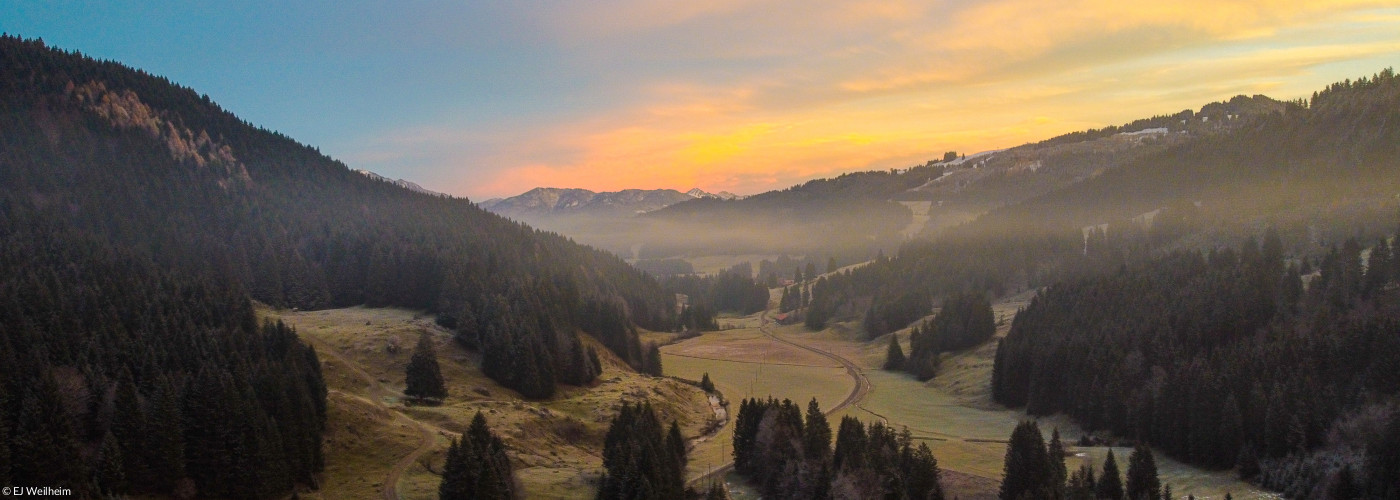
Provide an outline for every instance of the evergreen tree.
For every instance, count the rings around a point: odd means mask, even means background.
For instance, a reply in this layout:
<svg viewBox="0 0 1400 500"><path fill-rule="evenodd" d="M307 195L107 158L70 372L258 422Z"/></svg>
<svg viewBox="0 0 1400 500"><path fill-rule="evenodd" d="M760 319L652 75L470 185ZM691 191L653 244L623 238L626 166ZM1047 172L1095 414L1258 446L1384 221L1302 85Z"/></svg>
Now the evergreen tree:
<svg viewBox="0 0 1400 500"><path fill-rule="evenodd" d="M186 477L184 429L177 391L168 380L162 378L158 385L150 405L150 422L159 422L159 425L146 426L147 435L145 452L151 477L155 480L152 491L161 492L170 492L174 490L177 480ZM319 471L322 464L318 458L321 450L319 436L314 440L312 463L308 464L313 471ZM324 422L324 411L319 416L310 418L309 426L313 429L320 428L319 422ZM324 403L325 393L321 392L318 400Z"/></svg>
<svg viewBox="0 0 1400 500"><path fill-rule="evenodd" d="M1066 453L1058 428L1053 428L1052 437L1047 448L1048 461L1050 472L1049 485L1051 489L1047 496L1053 499L1065 498L1066 492L1066 484L1068 480L1068 473L1064 461Z"/></svg>
<svg viewBox="0 0 1400 500"><path fill-rule="evenodd" d="M702 373L702 378L700 382L700 388L707 393L712 393L715 391L715 387L708 374L708 372Z"/></svg>
<svg viewBox="0 0 1400 500"><path fill-rule="evenodd" d="M1113 451L1110 449L1103 466L1103 472L1097 483L1096 490L1096 497L1100 500L1123 500L1124 492L1120 474Z"/></svg>
<svg viewBox="0 0 1400 500"><path fill-rule="evenodd" d="M459 440L452 440L448 450L439 487L439 498L446 500L475 499L507 500L515 497L515 487L510 464L503 443L489 428L483 414L478 411L467 430Z"/></svg>
<svg viewBox="0 0 1400 500"><path fill-rule="evenodd" d="M433 342L429 333L425 332L421 334L406 370L406 382L405 395L416 400L440 401L446 398L447 392L437 359Z"/></svg>
<svg viewBox="0 0 1400 500"><path fill-rule="evenodd" d="M1360 498L1360 491L1356 485L1355 477L1350 464L1345 464L1332 480L1332 485L1328 488L1327 498L1338 500L1352 500Z"/></svg>
<svg viewBox="0 0 1400 500"><path fill-rule="evenodd" d="M825 461L831 456L831 441L832 437L831 430L826 417L820 410L817 400L813 398L809 403L806 414L805 428L803 434L803 453L808 460Z"/></svg>
<svg viewBox="0 0 1400 500"><path fill-rule="evenodd" d="M672 454L674 460L683 472L688 460L686 445L677 421L673 420L666 438L666 447Z"/></svg>
<svg viewBox="0 0 1400 500"><path fill-rule="evenodd" d="M1018 500L1024 495L1039 497L1045 494L1047 489L1051 489L1052 471L1043 437L1034 421L1027 420L1020 423L1013 432L1009 440L1004 461L1004 473L999 495L1002 500Z"/></svg>
<svg viewBox="0 0 1400 500"><path fill-rule="evenodd" d="M889 346L887 350L887 354L883 369L888 370L903 370L906 362L904 354L900 346L896 335L891 334Z"/></svg>
<svg viewBox="0 0 1400 500"><path fill-rule="evenodd" d="M1096 495L1096 481L1092 466L1086 463L1081 465L1075 472L1071 474L1066 486L1066 499L1071 500L1094 500Z"/></svg>
<svg viewBox="0 0 1400 500"><path fill-rule="evenodd" d="M116 438L109 431L103 438L99 453L97 474L95 480L102 492L108 496L118 496L126 493L129 489L123 470L124 461Z"/></svg>
<svg viewBox="0 0 1400 500"><path fill-rule="evenodd" d="M835 258L834 256L829 258L827 265L826 273L830 274L835 272L839 269Z"/></svg>
<svg viewBox="0 0 1400 500"><path fill-rule="evenodd" d="M124 373L120 376L115 393L111 430L112 446L118 447L119 455L123 459L117 463L122 467L121 475L124 481L129 481L133 487L130 491L124 483L120 489L109 489L117 483L103 487L109 492L154 491L154 479L147 463L148 431L146 423L151 421L141 406L130 373ZM105 441L102 446L109 446Z"/></svg>
<svg viewBox="0 0 1400 500"><path fill-rule="evenodd" d="M1161 500L1175 500L1174 495L1172 488L1169 484L1164 484L1162 490L1161 497L1160 495Z"/></svg>
<svg viewBox="0 0 1400 500"><path fill-rule="evenodd" d="M455 500L471 498L473 479L463 450L458 440L453 438L447 451L440 484L438 491L440 500Z"/></svg>
<svg viewBox="0 0 1400 500"><path fill-rule="evenodd" d="M706 496L706 500L728 500L728 496L724 488L720 482L715 482L709 488Z"/></svg>
<svg viewBox="0 0 1400 500"><path fill-rule="evenodd" d="M659 345L654 342L648 343L645 358L645 366L644 373L653 376L662 376L663 372L661 354L659 350Z"/></svg>
<svg viewBox="0 0 1400 500"><path fill-rule="evenodd" d="M1252 444L1247 444L1241 448L1236 464L1237 473L1240 479L1249 480L1255 477L1260 471L1260 466L1257 454Z"/></svg>
<svg viewBox="0 0 1400 500"><path fill-rule="evenodd" d="M1365 467L1369 481L1368 491L1372 498L1382 498L1389 499L1400 498L1400 415L1392 415L1384 431L1367 444Z"/></svg>
<svg viewBox="0 0 1400 500"><path fill-rule="evenodd" d="M1146 444L1139 443L1130 456L1127 474L1127 488L1126 492L1129 500L1155 500L1160 490L1160 482L1152 451Z"/></svg>
<svg viewBox="0 0 1400 500"><path fill-rule="evenodd" d="M604 441L603 460L605 471L596 497L600 499L635 499L640 500L680 498L684 495L683 469L668 441L656 416L649 403L639 403L632 405L624 404L610 425Z"/></svg>

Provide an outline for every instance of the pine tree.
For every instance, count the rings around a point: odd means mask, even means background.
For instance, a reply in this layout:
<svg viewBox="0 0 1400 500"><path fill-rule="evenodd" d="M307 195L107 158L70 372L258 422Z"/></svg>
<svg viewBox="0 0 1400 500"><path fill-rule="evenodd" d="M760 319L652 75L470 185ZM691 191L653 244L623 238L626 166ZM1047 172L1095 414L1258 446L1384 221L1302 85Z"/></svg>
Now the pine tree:
<svg viewBox="0 0 1400 500"><path fill-rule="evenodd" d="M446 398L447 393L436 355L432 340L429 333L424 332L419 339L406 370L406 387L404 393L408 397L419 400L440 401Z"/></svg>
<svg viewBox="0 0 1400 500"><path fill-rule="evenodd" d="M441 480L438 491L440 500L457 500L470 498L472 478L470 474L464 453L457 439L452 439L447 452Z"/></svg>
<svg viewBox="0 0 1400 500"><path fill-rule="evenodd" d="M654 342L649 342L647 348L645 359L645 366L644 373L657 377L662 376L663 372L661 354L659 350L659 345Z"/></svg>
<svg viewBox="0 0 1400 500"><path fill-rule="evenodd" d="M168 379L161 378L151 401L149 414L152 422L159 422L159 425L147 426L147 435L145 451L150 472L155 481L154 487L156 492L170 492L174 490L177 481L186 476L185 465L185 449L184 424L180 410L179 395ZM317 445L313 447L313 453L320 454L319 438L315 438ZM315 470L319 470L322 464L319 460L309 465ZM320 422L324 422L324 413L322 413ZM319 397L324 401L324 392Z"/></svg>
<svg viewBox="0 0 1400 500"><path fill-rule="evenodd" d="M1160 488L1160 483L1153 453L1145 444L1139 442L1130 456L1127 474L1127 494L1129 500L1155 500Z"/></svg>
<svg viewBox="0 0 1400 500"><path fill-rule="evenodd" d="M122 468L122 477L132 487L128 490L124 484L121 490L107 489L108 492L119 491L123 493L130 491L151 491L155 489L154 480L146 460L147 450L150 444L146 422L151 421L141 406L130 373L122 373L116 387L111 429L113 444L119 448L121 460L116 461Z"/></svg>
<svg viewBox="0 0 1400 500"><path fill-rule="evenodd" d="M1360 490L1356 487L1354 474L1350 464L1346 464L1336 475L1333 479L1332 485L1328 489L1327 499L1339 500L1352 500L1359 498Z"/></svg>
<svg viewBox="0 0 1400 500"><path fill-rule="evenodd" d="M1096 497L1101 500L1123 500L1124 492L1120 474L1113 451L1110 449L1104 464L1102 474L1097 483Z"/></svg>
<svg viewBox="0 0 1400 500"><path fill-rule="evenodd" d="M1069 500L1094 500L1096 493L1096 481L1094 475L1093 468L1087 463L1082 465L1075 472L1071 474L1066 486L1066 498Z"/></svg>
<svg viewBox="0 0 1400 500"><path fill-rule="evenodd" d="M728 496L724 488L719 481L711 485L706 496L706 500L728 500Z"/></svg>
<svg viewBox="0 0 1400 500"><path fill-rule="evenodd" d="M1174 495L1172 488L1169 484L1164 484L1160 496L1161 500L1175 500Z"/></svg>
<svg viewBox="0 0 1400 500"><path fill-rule="evenodd" d="M439 497L445 500L474 499L507 500L515 497L511 467L502 442L489 428L483 414L478 411L467 430L459 440L452 440L448 450L439 487Z"/></svg>
<svg viewBox="0 0 1400 500"><path fill-rule="evenodd" d="M674 460L683 472L688 461L686 444L677 421L673 420L666 438L666 447L671 453Z"/></svg>
<svg viewBox="0 0 1400 500"><path fill-rule="evenodd" d="M96 482L102 492L108 496L117 496L125 494L129 489L123 470L123 457L116 438L109 431L102 440L99 453Z"/></svg>
<svg viewBox="0 0 1400 500"><path fill-rule="evenodd" d="M903 370L906 364L906 360L903 352L900 346L896 335L891 334L889 346L887 350L887 354L883 369L892 371Z"/></svg>
<svg viewBox="0 0 1400 500"><path fill-rule="evenodd" d="M826 417L821 411L817 401L814 397L810 402L807 409L805 427L803 434L803 449L804 455L808 460L825 461L831 456L831 430Z"/></svg>
<svg viewBox="0 0 1400 500"><path fill-rule="evenodd" d="M1002 500L1016 500L1025 495L1036 497L1042 496L1049 487L1052 473L1043 436L1040 432L1036 423L1030 420L1019 423L1009 439L1004 462L1004 474L999 496Z"/></svg>
<svg viewBox="0 0 1400 500"><path fill-rule="evenodd" d="M702 374L702 378L700 382L700 388L707 393L712 393L715 391L715 387L707 372Z"/></svg>
<svg viewBox="0 0 1400 500"><path fill-rule="evenodd" d="M1049 485L1051 489L1048 496L1052 498L1064 498L1066 494L1065 487L1068 479L1068 475L1064 460L1066 454L1058 428L1053 428L1052 437L1047 448L1047 452L1050 471Z"/></svg>
<svg viewBox="0 0 1400 500"><path fill-rule="evenodd" d="M1392 415L1384 431L1367 444L1365 468L1367 472L1370 495L1375 498L1400 498L1400 415Z"/></svg>

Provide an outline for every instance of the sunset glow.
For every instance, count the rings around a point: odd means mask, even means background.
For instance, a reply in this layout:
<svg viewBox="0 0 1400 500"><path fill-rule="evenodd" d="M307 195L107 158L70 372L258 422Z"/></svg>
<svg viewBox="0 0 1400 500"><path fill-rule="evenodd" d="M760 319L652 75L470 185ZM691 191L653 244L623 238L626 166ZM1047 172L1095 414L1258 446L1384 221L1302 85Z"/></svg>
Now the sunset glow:
<svg viewBox="0 0 1400 500"><path fill-rule="evenodd" d="M255 8L231 12L198 12L216 27L209 38L137 12L98 13L70 22L60 7L21 4L0 7L0 27L11 33L41 36L58 46L103 47L96 57L119 59L200 89L238 115L312 144L350 165L473 199L514 195L534 187L707 189L749 194L848 171L912 166L954 150L964 153L1008 147L1064 133L1193 108L1239 94L1265 94L1278 99L1297 99L1330 82L1369 74L1400 62L1400 1L1116 2L1112 1L850 2L614 0L566 4L525 2L481 7L440 5L387 9L370 5L337 6L330 16L304 9L260 31L243 28L269 16ZM286 68L292 58L306 68Z"/></svg>

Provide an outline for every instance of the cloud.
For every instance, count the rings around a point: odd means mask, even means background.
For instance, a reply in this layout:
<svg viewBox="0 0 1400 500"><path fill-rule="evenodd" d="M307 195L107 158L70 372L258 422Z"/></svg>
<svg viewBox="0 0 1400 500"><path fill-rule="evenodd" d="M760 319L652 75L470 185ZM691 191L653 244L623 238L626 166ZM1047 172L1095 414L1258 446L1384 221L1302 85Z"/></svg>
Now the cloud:
<svg viewBox="0 0 1400 500"><path fill-rule="evenodd" d="M1089 0L1050 3L1033 0L981 2L800 2L781 0L674 2L611 0L512 13L539 43L551 44L562 63L551 78L556 88L583 103L571 113L540 111L512 122L447 122L369 140L357 158L388 167L397 158L411 162L424 183L460 194L501 197L542 185L604 189L701 186L750 193L845 171L915 164L951 149L967 152L1012 146L1070 131L1194 107L1241 92L1280 91L1287 99L1353 74L1319 74L1319 68L1372 63L1400 54L1400 34L1396 2L1193 1L1144 3ZM608 99L594 99L596 89L606 89Z"/></svg>

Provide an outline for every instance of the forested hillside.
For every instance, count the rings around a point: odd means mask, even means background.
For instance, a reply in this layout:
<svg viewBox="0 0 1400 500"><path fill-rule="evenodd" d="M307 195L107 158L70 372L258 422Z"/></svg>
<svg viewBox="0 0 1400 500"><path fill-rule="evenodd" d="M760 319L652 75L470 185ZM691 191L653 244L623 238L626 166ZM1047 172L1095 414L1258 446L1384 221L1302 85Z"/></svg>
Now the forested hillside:
<svg viewBox="0 0 1400 500"><path fill-rule="evenodd" d="M1341 468L1349 466L1381 498L1394 498L1397 491L1385 489L1400 483L1394 464L1397 451L1385 444L1400 427L1400 291L1391 247L1382 239L1364 255L1356 239L1328 252L1305 286L1299 264L1286 264L1278 237L1271 233L1261 245L1251 238L1240 248L1209 253L1179 252L1107 276L1055 285L1040 294L1017 318L997 352L992 384L995 400L1037 416L1065 412L1090 430L1107 429L1118 435L1145 440L1181 460L1212 468L1238 467L1247 479L1259 474L1262 484L1303 497L1334 481Z"/></svg>
<svg viewBox="0 0 1400 500"><path fill-rule="evenodd" d="M895 256L814 285L808 324L817 328L833 317L849 319L916 294L937 295L962 291L986 291L998 295L1101 273L1175 249L1208 248L1235 242L1268 226L1277 230L1286 253L1316 255L1351 236L1389 230L1394 221L1400 185L1400 93L1400 80L1389 69L1372 77L1332 85L1307 102L1293 102L1271 113L1242 115L1231 128L1212 134L1203 134L1053 192L992 211L968 223L944 231L931 241L914 240L902 246Z"/></svg>
<svg viewBox="0 0 1400 500"><path fill-rule="evenodd" d="M0 230L4 243L0 314L0 429L14 445L0 456L0 478L44 479L85 492L168 492L180 487L215 496L262 497L285 493L320 467L318 440L326 403L314 354L283 328L256 326L248 300L304 309L362 304L431 310L467 344L481 349L487 374L529 397L549 397L557 382L584 383L591 375L581 357L580 329L591 332L635 367L644 362L633 324L664 330L674 321L671 305L657 283L615 257L486 213L467 201L418 193L356 173L312 148L244 122L193 91L144 72L7 36L0 38ZM163 423L158 433L123 426L120 405L181 417L139 420ZM157 441L166 443L161 456L142 456Z"/></svg>

